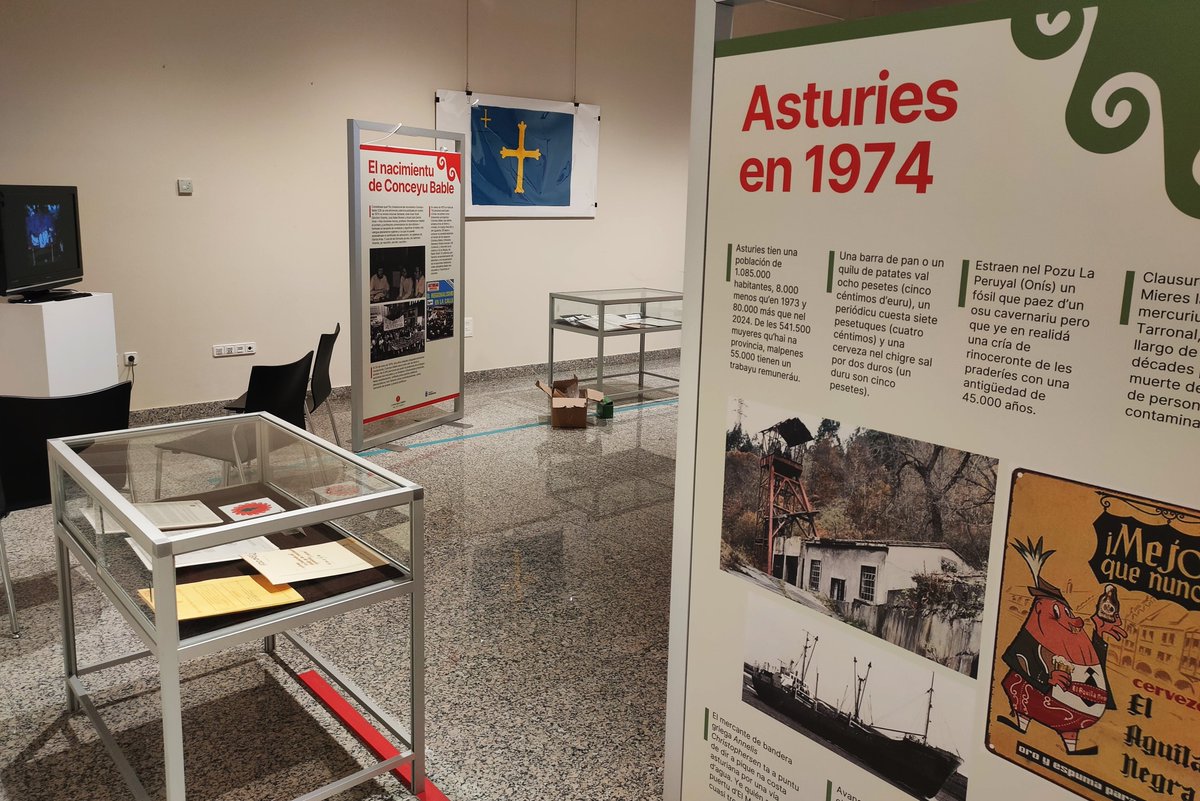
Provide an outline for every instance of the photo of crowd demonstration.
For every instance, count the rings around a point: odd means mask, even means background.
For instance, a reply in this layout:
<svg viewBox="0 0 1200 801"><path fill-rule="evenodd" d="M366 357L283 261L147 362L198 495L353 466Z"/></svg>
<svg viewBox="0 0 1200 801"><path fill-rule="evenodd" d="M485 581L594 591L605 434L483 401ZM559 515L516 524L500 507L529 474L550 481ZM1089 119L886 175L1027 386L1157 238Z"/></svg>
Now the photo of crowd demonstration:
<svg viewBox="0 0 1200 801"><path fill-rule="evenodd" d="M370 362L374 363L403 357L424 352L426 327L425 302L421 300L372 305L370 315Z"/></svg>
<svg viewBox="0 0 1200 801"><path fill-rule="evenodd" d="M454 333L454 282L447 279L428 281L426 296L429 318L428 322L427 339L431 341L453 338Z"/></svg>
<svg viewBox="0 0 1200 801"><path fill-rule="evenodd" d="M454 324L453 305L444 305L430 308L427 338L431 340L447 339L453 336Z"/></svg>
<svg viewBox="0 0 1200 801"><path fill-rule="evenodd" d="M404 246L398 247L374 248L370 250L370 275L368 279L369 299L371 303L384 303L396 301L409 301L423 298L425 285L425 246Z"/></svg>

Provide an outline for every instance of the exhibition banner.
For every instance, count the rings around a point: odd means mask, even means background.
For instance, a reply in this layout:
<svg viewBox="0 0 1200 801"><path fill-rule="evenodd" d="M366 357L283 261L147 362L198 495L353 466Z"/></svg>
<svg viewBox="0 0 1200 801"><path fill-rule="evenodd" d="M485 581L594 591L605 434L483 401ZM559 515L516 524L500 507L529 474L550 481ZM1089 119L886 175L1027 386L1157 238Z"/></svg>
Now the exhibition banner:
<svg viewBox="0 0 1200 801"><path fill-rule="evenodd" d="M711 138L696 412L690 541L681 787L682 799L973 799L1192 800L1200 783L1200 740L1191 726L1200 700L1200 487L1192 466L1200 445L1200 96L1194 81L1200 10L1191 2L1056 4L1000 0L717 43L713 73Z"/></svg>
<svg viewBox="0 0 1200 801"><path fill-rule="evenodd" d="M392 439L446 420L450 414L461 418L462 366L461 308L462 296L462 178L460 153L356 142L355 125L368 125L352 121L352 306L358 310L354 338L354 408L355 448ZM421 413L419 422L394 427L386 422L414 411L454 403L442 416Z"/></svg>
<svg viewBox="0 0 1200 801"><path fill-rule="evenodd" d="M595 217L600 113L599 106L445 90L436 92L436 119L438 127L464 133L467 138L466 184L468 217Z"/></svg>

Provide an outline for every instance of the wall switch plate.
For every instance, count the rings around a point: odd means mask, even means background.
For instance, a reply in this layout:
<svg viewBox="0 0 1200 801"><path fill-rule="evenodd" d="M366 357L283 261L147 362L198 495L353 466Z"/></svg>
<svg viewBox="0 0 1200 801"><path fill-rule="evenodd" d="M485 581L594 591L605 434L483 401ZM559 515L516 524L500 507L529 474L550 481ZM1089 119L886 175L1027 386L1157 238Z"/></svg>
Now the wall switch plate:
<svg viewBox="0 0 1200 801"><path fill-rule="evenodd" d="M465 337L473 337L474 330L472 317L464 317L463 336Z"/></svg>
<svg viewBox="0 0 1200 801"><path fill-rule="evenodd" d="M246 342L244 343L218 344L212 346L213 357L218 358L230 356L234 356L251 355L256 353L256 343L252 342Z"/></svg>
<svg viewBox="0 0 1200 801"><path fill-rule="evenodd" d="M193 194L193 183L191 179L177 179L177 190L179 195L184 196L189 196Z"/></svg>

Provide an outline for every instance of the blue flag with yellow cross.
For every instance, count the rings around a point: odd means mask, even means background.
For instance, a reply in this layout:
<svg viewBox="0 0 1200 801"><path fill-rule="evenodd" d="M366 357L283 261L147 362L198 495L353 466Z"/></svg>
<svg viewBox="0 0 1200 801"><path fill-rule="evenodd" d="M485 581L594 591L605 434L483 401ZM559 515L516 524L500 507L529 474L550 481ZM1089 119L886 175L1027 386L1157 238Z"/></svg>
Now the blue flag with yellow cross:
<svg viewBox="0 0 1200 801"><path fill-rule="evenodd" d="M480 105L471 106L471 202L478 205L537 206L569 206L571 202L571 178L574 116L567 113Z"/></svg>

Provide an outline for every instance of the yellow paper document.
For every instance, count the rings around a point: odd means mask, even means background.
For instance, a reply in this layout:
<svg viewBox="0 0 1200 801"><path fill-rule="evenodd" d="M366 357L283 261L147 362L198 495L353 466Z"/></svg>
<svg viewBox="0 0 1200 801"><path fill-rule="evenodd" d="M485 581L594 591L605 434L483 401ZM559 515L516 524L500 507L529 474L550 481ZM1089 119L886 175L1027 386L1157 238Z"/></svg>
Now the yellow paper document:
<svg viewBox="0 0 1200 801"><path fill-rule="evenodd" d="M178 620L187 620L253 610L303 601L303 596L288 585L274 585L261 576L237 576L176 585ZM138 594L151 609L155 608L152 589L139 589Z"/></svg>

